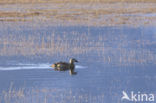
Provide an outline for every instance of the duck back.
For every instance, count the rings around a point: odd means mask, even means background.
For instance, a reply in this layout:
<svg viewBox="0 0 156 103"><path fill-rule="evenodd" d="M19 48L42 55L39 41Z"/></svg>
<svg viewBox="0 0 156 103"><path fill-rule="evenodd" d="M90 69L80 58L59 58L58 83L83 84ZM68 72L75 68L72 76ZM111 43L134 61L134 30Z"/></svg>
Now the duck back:
<svg viewBox="0 0 156 103"><path fill-rule="evenodd" d="M57 62L59 63L54 63L55 66L54 69L60 71L65 71L70 69L70 64L65 62Z"/></svg>

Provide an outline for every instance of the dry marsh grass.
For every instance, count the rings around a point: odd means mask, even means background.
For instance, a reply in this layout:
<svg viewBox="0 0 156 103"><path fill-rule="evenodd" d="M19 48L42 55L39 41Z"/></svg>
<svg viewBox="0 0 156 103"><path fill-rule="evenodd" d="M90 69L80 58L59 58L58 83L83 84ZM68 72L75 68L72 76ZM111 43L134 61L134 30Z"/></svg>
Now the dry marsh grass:
<svg viewBox="0 0 156 103"><path fill-rule="evenodd" d="M59 24L63 24L64 26L69 25L74 25L103 26L109 26L128 25L134 25L132 26L139 25L155 25L156 16L152 16L152 17L145 15L151 14L155 14L156 10L155 3L120 3L122 2L116 3L93 3L81 4L68 2L66 3L44 3L30 4L32 3L17 5L17 4L3 5L1 7L3 10L0 11L0 21L10 21L14 22L21 21L29 21L33 22L35 21L42 22L46 21L54 25ZM18 6L18 9L15 7ZM8 8L13 8L11 9Z"/></svg>
<svg viewBox="0 0 156 103"><path fill-rule="evenodd" d="M0 56L6 56L10 57L15 56L19 56L31 58L40 58L40 56L44 59L43 55L47 58L51 57L51 58L59 56L60 57L72 57L84 55L87 58L94 57L98 58L97 61L101 61L105 64L125 65L146 64L150 63L155 64L155 60L156 56L153 52L147 49L141 48L141 46L155 44L156 42L142 41L138 40L134 40L127 42L127 39L124 39L125 37L121 35L122 41L122 42L116 40L120 39L117 37L113 37L111 41L109 38L104 37L104 35L99 35L95 42L92 37L91 39L88 34L79 35L75 33L73 33L73 34L69 39L68 35L54 35L56 34L40 36L38 35L30 35L25 37L21 35L17 36L12 35L0 38L1 49L0 50ZM138 45L138 49L134 48L129 49L127 48L132 47L129 45ZM111 46L107 45L111 42ZM91 60L87 61L92 62L95 60L89 61Z"/></svg>
<svg viewBox="0 0 156 103"><path fill-rule="evenodd" d="M6 4L19 3L69 3L67 2L74 3L107 3L122 2L156 2L155 0L0 0L1 5L2 4Z"/></svg>
<svg viewBox="0 0 156 103"><path fill-rule="evenodd" d="M30 4L32 3L18 5L14 4L6 5L1 5L2 10L0 12L0 22L5 24L9 22L18 23L25 22L22 25L28 24L34 26L33 30L37 25L40 29L44 25L49 26L57 26L61 23L61 26L71 26L75 25L82 26L118 26L123 24L126 25L138 26L149 25L155 25L156 16L143 16L149 14L155 14L156 10L155 3L127 3L123 2L113 3L101 3L99 2L95 3L81 4L69 2L61 3L40 3ZM107 46L105 41L111 41L103 37L102 33L97 42L92 41L88 34L78 34L74 33L71 35L77 35L72 37L73 43L70 42L67 35L60 36L55 34L52 34L48 36L45 33L42 37L39 35L33 35L26 34L29 36L17 35L11 34L0 38L0 56L32 56L46 55L47 56L64 55L68 56L73 55L84 55L88 56L93 51L97 52L95 54L99 57L99 61L103 61L106 63L115 62L119 64L130 63L134 64L137 63L145 63L150 62L154 63L155 59L155 55L151 51L142 49L138 50L134 49L129 50L121 47L125 45L129 45L125 39L122 43L118 42L115 46L119 47L115 49ZM134 42L139 45L144 45L142 44L147 42L141 42L131 41L130 45ZM21 28L14 28L14 25L9 27L15 29L15 31ZM29 2L29 0L27 1L17 0L17 2ZM41 0L37 2L44 2ZM52 2L50 0L45 2ZM0 1L1 3L6 1ZM119 39L118 37L113 39ZM36 2L35 0L31 2Z"/></svg>
<svg viewBox="0 0 156 103"><path fill-rule="evenodd" d="M76 90L79 92L75 92L71 89L63 89L55 88L51 89L45 88L39 89L35 88L29 89L21 88L17 89L11 88L7 91L3 91L0 96L0 102L3 103L89 103L93 103L97 102L104 103L105 97L103 93L99 93L98 95L95 95L87 93L80 93L86 91L83 89Z"/></svg>
<svg viewBox="0 0 156 103"><path fill-rule="evenodd" d="M27 13L13 12L0 12L0 16L3 17L25 17L29 16L27 17L32 16L36 16L40 14L37 12L31 13Z"/></svg>

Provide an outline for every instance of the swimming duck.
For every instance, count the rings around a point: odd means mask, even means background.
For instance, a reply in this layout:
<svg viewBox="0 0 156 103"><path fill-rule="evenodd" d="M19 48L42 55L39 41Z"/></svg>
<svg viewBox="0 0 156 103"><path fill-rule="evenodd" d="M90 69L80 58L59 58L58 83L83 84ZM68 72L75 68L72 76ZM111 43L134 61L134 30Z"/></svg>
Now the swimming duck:
<svg viewBox="0 0 156 103"><path fill-rule="evenodd" d="M60 71L64 71L69 70L70 72L70 74L76 74L76 72L74 72L75 66L75 64L74 63L79 61L75 60L77 59L71 58L69 62L70 63L64 62L59 62L52 64L51 68L52 66L55 70Z"/></svg>

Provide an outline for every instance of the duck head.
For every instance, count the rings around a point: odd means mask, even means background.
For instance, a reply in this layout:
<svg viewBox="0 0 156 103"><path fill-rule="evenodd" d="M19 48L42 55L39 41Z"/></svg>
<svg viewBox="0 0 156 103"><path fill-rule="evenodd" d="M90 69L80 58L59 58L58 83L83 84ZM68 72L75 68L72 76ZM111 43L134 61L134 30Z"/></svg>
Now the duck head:
<svg viewBox="0 0 156 103"><path fill-rule="evenodd" d="M71 58L69 62L72 63L77 62L79 61L74 58Z"/></svg>

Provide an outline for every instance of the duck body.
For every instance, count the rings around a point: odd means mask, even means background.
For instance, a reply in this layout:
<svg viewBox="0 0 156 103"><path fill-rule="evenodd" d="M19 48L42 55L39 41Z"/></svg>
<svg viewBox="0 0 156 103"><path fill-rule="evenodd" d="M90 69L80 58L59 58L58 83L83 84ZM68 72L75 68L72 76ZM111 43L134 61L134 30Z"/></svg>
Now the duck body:
<svg viewBox="0 0 156 103"><path fill-rule="evenodd" d="M65 62L61 62L63 61L52 64L51 68L52 67L55 69L53 70L60 71L65 71L69 70L70 72L70 74L76 74L76 72L74 72L75 68L75 66L74 62L79 62L75 59L70 59L69 63Z"/></svg>
<svg viewBox="0 0 156 103"><path fill-rule="evenodd" d="M65 62L58 62L56 63L55 63L51 66L57 71L65 71L70 69L70 64Z"/></svg>

